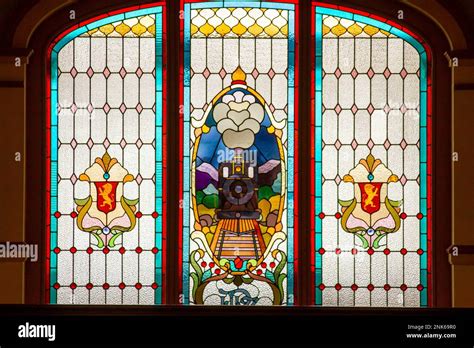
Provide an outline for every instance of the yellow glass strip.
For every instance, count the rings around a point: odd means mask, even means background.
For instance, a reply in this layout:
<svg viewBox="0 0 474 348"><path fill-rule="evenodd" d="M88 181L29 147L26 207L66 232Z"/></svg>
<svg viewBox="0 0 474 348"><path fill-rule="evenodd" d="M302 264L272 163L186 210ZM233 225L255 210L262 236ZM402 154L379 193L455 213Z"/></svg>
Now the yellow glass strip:
<svg viewBox="0 0 474 348"><path fill-rule="evenodd" d="M264 29L256 23L249 27L248 32L252 34L252 35L256 37L262 33Z"/></svg>
<svg viewBox="0 0 474 348"><path fill-rule="evenodd" d="M368 25L364 27L364 32L370 36L371 36L379 32L379 29L373 26L369 25Z"/></svg>
<svg viewBox="0 0 474 348"><path fill-rule="evenodd" d="M208 23L206 22L204 25L199 28L199 31L206 36L208 36L214 32L215 30L215 28Z"/></svg>
<svg viewBox="0 0 474 348"><path fill-rule="evenodd" d="M257 37L264 32L271 37L288 37L288 23L282 22L281 19L284 14L284 10L278 10L280 17L278 26L270 22L267 26L263 27L255 22L258 18L261 18L265 13L267 9L243 8L246 13L243 17L241 13L234 17L234 11L243 9L227 8L226 10L230 12L230 16L226 16L225 18L219 17L219 8L212 9L215 14L210 17L206 16L207 21L203 24L201 13L202 10L197 10L195 15L193 11L193 18L191 21L191 36L213 36L217 34L223 37L232 32L239 37L251 35ZM234 25L235 19L239 22Z"/></svg>
<svg viewBox="0 0 474 348"><path fill-rule="evenodd" d="M130 27L122 22L117 26L115 27L115 31L121 35L121 36L125 36L131 29Z"/></svg>
<svg viewBox="0 0 474 348"><path fill-rule="evenodd" d="M247 30L246 27L239 22L237 25L232 28L232 32L240 36L244 34Z"/></svg>
<svg viewBox="0 0 474 348"><path fill-rule="evenodd" d="M146 36L155 35L155 24L154 20L152 16L143 16L138 18L138 22L131 27L124 23L130 23L132 20L123 21L115 23L110 23L102 26L98 28L93 29L82 35L83 36L117 36L117 34L121 36L137 36L139 37L144 35Z"/></svg>
<svg viewBox="0 0 474 348"><path fill-rule="evenodd" d="M99 29L103 34L108 35L114 31L115 29L113 25L111 24L106 24L108 25L101 26Z"/></svg>
<svg viewBox="0 0 474 348"><path fill-rule="evenodd" d="M142 35L143 33L147 32L147 28L143 25L141 23L137 23L131 28L133 33L138 36Z"/></svg>
<svg viewBox="0 0 474 348"><path fill-rule="evenodd" d="M328 26L323 24L323 28L322 30L323 36L328 35L326 34L330 33L331 30L330 29Z"/></svg>
<svg viewBox="0 0 474 348"><path fill-rule="evenodd" d="M356 36L363 32L363 30L361 26L360 26L356 23L355 23L350 26L349 27L347 30L351 35Z"/></svg>

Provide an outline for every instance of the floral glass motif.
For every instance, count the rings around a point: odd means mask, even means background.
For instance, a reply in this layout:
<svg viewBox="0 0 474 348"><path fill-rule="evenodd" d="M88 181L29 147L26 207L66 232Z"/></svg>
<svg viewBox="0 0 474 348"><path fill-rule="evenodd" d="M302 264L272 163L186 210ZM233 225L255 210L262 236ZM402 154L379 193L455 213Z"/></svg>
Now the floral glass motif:
<svg viewBox="0 0 474 348"><path fill-rule="evenodd" d="M128 171L119 164L116 158L111 159L107 151L101 158L97 158L92 166L79 176L79 180L90 182L90 195L83 199L76 199L77 209L78 213L77 220L77 225L80 230L91 233L96 239L98 248L111 247L115 247L115 242L123 233L133 230L136 224L136 214L138 199L132 200L127 199L123 194L124 184L134 180L134 176L128 173Z"/></svg>
<svg viewBox="0 0 474 348"><path fill-rule="evenodd" d="M354 187L354 199L345 201L339 200L342 212L341 225L344 231L355 234L360 240L364 249L371 248L378 249L381 245L382 239L386 237L386 233L392 233L398 231L400 227L400 217L399 217L401 201L394 201L389 199L387 194L388 188L388 183L398 181L398 177L391 172L388 168L383 165L379 159L375 160L371 154L365 159L361 159L356 167L351 170L348 174L344 176L343 181L353 183Z"/></svg>
<svg viewBox="0 0 474 348"><path fill-rule="evenodd" d="M184 40L185 44L184 93L185 97L183 188L184 193L183 226L183 288L185 303L225 305L287 305L293 302L293 212L294 132L294 5L267 3L263 6L247 3L245 8L210 7L210 3L185 4Z"/></svg>
<svg viewBox="0 0 474 348"><path fill-rule="evenodd" d="M163 161L164 137L162 94L163 88L162 68L163 46L162 27L163 7L142 7L132 12L117 13L82 26L78 26L55 41L50 51L51 69L49 78L50 98L50 109L48 134L51 140L48 158L50 174L48 203L50 211L48 228L50 252L48 260L49 302L61 304L161 304L163 286L162 271L163 249L164 179Z"/></svg>
<svg viewBox="0 0 474 348"><path fill-rule="evenodd" d="M416 307L429 305L430 271L430 202L428 182L430 176L429 149L429 136L430 116L427 112L427 100L429 95L427 54L424 45L396 26L344 9L316 5L314 15L315 63L314 79L315 131L314 141L315 284L315 304L321 306L343 306Z"/></svg>

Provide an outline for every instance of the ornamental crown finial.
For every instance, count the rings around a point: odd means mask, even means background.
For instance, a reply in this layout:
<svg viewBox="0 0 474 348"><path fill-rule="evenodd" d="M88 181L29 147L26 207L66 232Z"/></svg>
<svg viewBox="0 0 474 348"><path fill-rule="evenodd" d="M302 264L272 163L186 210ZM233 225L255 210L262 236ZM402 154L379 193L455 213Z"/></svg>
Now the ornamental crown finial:
<svg viewBox="0 0 474 348"><path fill-rule="evenodd" d="M245 82L246 80L246 75L244 71L242 70L240 66L238 66L236 70L232 73L232 80L233 82L238 81Z"/></svg>

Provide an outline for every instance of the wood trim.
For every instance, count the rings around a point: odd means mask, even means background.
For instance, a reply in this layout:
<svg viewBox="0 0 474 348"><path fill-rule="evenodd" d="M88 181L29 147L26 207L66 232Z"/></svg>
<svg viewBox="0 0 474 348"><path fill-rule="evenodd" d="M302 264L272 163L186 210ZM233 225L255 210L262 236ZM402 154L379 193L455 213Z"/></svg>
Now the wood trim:
<svg viewBox="0 0 474 348"><path fill-rule="evenodd" d="M24 81L0 81L0 88L24 88Z"/></svg>
<svg viewBox="0 0 474 348"><path fill-rule="evenodd" d="M462 83L460 84L455 84L454 89L457 91L466 91L466 90L470 91L474 91L474 83Z"/></svg>
<svg viewBox="0 0 474 348"><path fill-rule="evenodd" d="M469 266L474 267L474 254L461 254L458 256L449 255L449 261L450 265L457 266Z"/></svg>
<svg viewBox="0 0 474 348"><path fill-rule="evenodd" d="M296 299L298 305L309 305L314 304L314 269L312 269L312 246L311 221L313 214L310 203L312 199L311 185L312 175L301 175L304 173L311 173L311 135L312 129L308 125L312 125L311 102L311 84L312 64L308 63L312 61L311 44L311 30L307 30L311 27L311 11L312 7L310 1L300 2L299 14L300 26L299 35L299 60L297 63L299 66L299 84L298 88L299 92L298 111L299 118L298 139L299 161L298 165L299 169L298 210L299 229L298 234L299 238L298 243L298 269L295 269L296 275L295 279L296 283Z"/></svg>

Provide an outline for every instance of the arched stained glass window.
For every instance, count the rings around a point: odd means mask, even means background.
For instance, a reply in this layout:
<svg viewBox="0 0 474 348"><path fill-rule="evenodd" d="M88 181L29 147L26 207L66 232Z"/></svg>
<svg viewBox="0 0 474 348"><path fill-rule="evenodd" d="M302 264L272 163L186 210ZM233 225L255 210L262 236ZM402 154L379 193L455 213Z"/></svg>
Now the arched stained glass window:
<svg viewBox="0 0 474 348"><path fill-rule="evenodd" d="M344 10L317 6L314 13L315 65L314 95L315 111L314 117L315 223L315 268L316 304L322 306L404 306L409 307L428 306L430 302L430 243L431 239L430 178L430 138L431 116L428 112L430 92L427 51L421 42L399 25Z"/></svg>
<svg viewBox="0 0 474 348"><path fill-rule="evenodd" d="M48 78L48 138L50 142L47 167L50 172L48 179L48 226L49 232L48 302L62 304L161 304L163 284L162 280L164 193L165 172L163 166L164 147L163 62L163 6L137 6L133 9L106 14L74 28L63 34L51 45L50 54L51 69Z"/></svg>
<svg viewBox="0 0 474 348"><path fill-rule="evenodd" d="M184 76L183 229L183 289L184 303L228 305L284 305L293 303L293 253L295 201L296 110L295 58L296 30L295 20L296 4L253 1L237 2L216 2L184 4Z"/></svg>

